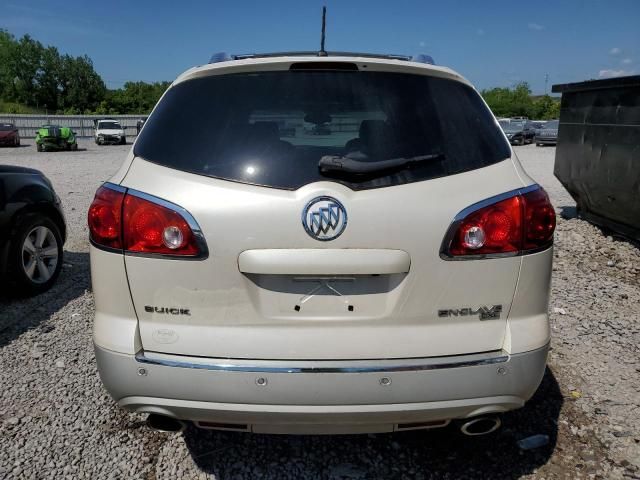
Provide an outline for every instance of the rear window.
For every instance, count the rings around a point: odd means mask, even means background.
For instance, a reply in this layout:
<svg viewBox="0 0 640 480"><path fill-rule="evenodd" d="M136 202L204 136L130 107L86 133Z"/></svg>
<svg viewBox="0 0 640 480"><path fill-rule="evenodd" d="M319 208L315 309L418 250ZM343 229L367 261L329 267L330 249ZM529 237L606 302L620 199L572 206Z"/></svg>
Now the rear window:
<svg viewBox="0 0 640 480"><path fill-rule="evenodd" d="M412 74L352 71L286 71L212 76L187 81L170 88L150 117L135 144L135 155L163 166L203 175L245 183L292 190L316 181L337 181L355 190L397 185L445 176L480 168L508 158L511 150L493 121L493 117L474 90L456 81ZM364 174L320 171L318 164L323 155L355 156L362 161L375 162L396 158L409 158L437 153L432 161L411 163L394 169Z"/></svg>

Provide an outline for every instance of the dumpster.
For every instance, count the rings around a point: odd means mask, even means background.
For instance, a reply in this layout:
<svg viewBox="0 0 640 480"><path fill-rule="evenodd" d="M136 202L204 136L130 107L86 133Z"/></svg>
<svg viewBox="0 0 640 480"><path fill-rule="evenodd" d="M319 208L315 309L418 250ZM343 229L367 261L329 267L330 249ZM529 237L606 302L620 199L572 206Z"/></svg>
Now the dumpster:
<svg viewBox="0 0 640 480"><path fill-rule="evenodd" d="M555 175L575 200L579 216L591 222L606 227L640 242L640 75L574 83L553 85L552 92L562 93L560 120L554 170Z"/></svg>

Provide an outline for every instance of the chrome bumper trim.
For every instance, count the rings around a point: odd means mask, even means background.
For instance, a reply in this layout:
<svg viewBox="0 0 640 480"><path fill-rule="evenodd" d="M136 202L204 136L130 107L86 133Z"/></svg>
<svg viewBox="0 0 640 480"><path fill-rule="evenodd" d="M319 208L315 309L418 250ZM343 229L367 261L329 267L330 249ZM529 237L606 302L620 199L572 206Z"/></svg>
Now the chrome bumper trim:
<svg viewBox="0 0 640 480"><path fill-rule="evenodd" d="M431 358L370 360L338 361L325 360L321 361L296 361L294 365L288 365L294 361L263 361L264 365L257 365L255 360L222 359L189 357L178 358L179 356L162 354L140 351L134 356L138 363L171 367L231 372L274 373L375 373L434 370L469 367L496 364L508 362L511 356L503 351L495 351L479 354Z"/></svg>

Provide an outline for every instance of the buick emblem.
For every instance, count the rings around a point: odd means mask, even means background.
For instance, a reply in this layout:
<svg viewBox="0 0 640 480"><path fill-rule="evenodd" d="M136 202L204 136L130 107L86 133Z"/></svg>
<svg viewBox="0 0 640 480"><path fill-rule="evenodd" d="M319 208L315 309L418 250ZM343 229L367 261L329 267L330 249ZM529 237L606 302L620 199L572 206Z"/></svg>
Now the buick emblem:
<svg viewBox="0 0 640 480"><path fill-rule="evenodd" d="M313 238L320 241L330 241L340 236L345 229L347 224L347 214L343 205L337 199L327 196L321 196L315 198L309 202L303 210L302 215L302 221L305 231Z"/></svg>

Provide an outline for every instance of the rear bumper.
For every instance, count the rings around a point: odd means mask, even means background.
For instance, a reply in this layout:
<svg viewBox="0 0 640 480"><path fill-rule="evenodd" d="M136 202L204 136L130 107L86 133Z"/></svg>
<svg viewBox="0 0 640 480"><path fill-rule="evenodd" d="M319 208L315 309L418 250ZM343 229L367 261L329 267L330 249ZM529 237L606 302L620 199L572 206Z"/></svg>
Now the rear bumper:
<svg viewBox="0 0 640 480"><path fill-rule="evenodd" d="M234 424L240 429L258 432L285 433L349 433L395 431L400 424L446 420L510 410L521 407L535 393L544 373L548 349L547 345L531 352L509 355L502 352L424 359L358 361L351 362L311 361L300 362L220 360L148 354L128 355L114 352L95 346L96 358L101 378L106 388L121 407L138 412L159 413L186 420Z"/></svg>
<svg viewBox="0 0 640 480"><path fill-rule="evenodd" d="M543 144L553 144L553 145L557 144L557 137L553 138L537 137L535 139L536 143Z"/></svg>
<svg viewBox="0 0 640 480"><path fill-rule="evenodd" d="M60 149L64 149L73 144L75 142L70 142L65 139L47 138L43 138L45 139L41 139L40 143L43 147L48 148Z"/></svg>
<svg viewBox="0 0 640 480"><path fill-rule="evenodd" d="M106 145L109 144L113 145L115 144L119 144L126 140L126 137L107 136L104 136L100 137L96 137L96 142L100 144Z"/></svg>

